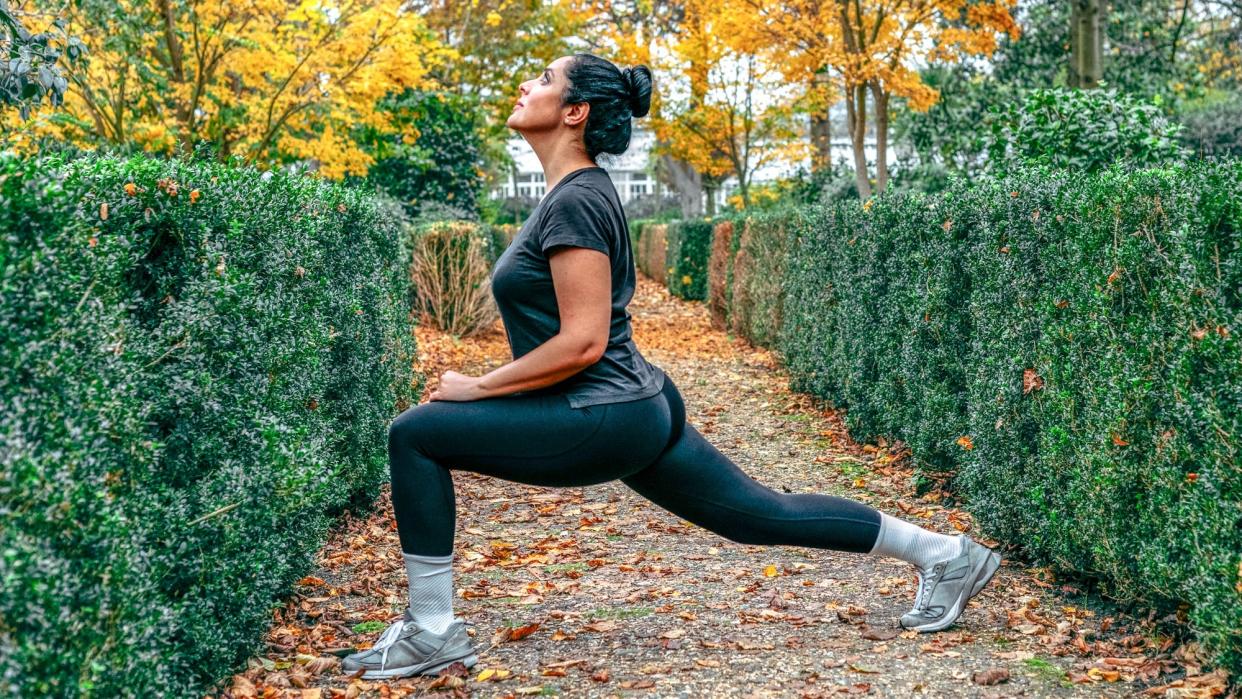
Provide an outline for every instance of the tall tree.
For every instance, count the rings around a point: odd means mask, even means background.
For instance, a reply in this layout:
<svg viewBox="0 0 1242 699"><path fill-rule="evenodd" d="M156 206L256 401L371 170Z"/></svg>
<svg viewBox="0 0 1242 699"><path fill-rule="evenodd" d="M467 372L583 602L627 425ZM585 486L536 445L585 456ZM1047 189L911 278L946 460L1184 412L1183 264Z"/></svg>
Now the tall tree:
<svg viewBox="0 0 1242 699"><path fill-rule="evenodd" d="M1104 13L1107 7L1106 0L1071 0L1070 60L1069 79L1070 86L1080 88L1095 88L1102 76L1103 66L1103 48L1104 38L1102 28L1105 24Z"/></svg>
<svg viewBox="0 0 1242 699"><path fill-rule="evenodd" d="M584 38L592 50L624 65L647 65L655 75L649 121L655 123L665 115L665 94L671 86L665 83L665 78L679 68L669 60L668 44L677 37L688 20L693 21L693 6L686 0L575 0L580 14L589 18ZM658 136L652 152L657 182L669 187L677 193L682 215L687 218L699 216L703 210L704 189L711 190L718 185L718 178L698 171L693 164L676 156L670 148L670 144ZM691 82L690 99L700 101L704 86ZM691 67L691 75L701 75L700 69Z"/></svg>
<svg viewBox="0 0 1242 699"><path fill-rule="evenodd" d="M968 56L989 56L995 51L999 34L1016 37L1020 32L1010 12L1017 0L886 0L838 0L828 3L817 0L737 0L752 11L752 21L738 26L763 39L770 50L790 57L786 63L798 65L805 75L828 69L842 93L854 158L857 190L864 200L872 194L866 151L869 106L874 112L876 159L876 191L883 191L889 179L887 153L890 113L894 97L915 111L925 111L938 99L938 93L920 78L919 67L959 61Z"/></svg>
<svg viewBox="0 0 1242 699"><path fill-rule="evenodd" d="M374 160L357 140L360 127L391 132L391 116L375 106L388 91L433 86L428 68L448 57L416 15L403 8L403 0L354 0L331 5L290 0L256 0L244 3L179 0L80 0L67 8L67 28L87 45L89 58L81 70L72 71L64 111L35 113L27 127L36 133L88 144L109 142L162 152L209 142L222 158L237 154L253 162L271 164L291 160L311 160L325 176L363 175ZM31 4L50 14L63 3L41 0Z"/></svg>
<svg viewBox="0 0 1242 699"><path fill-rule="evenodd" d="M736 177L743 206L750 206L750 185L756 171L770 164L795 161L804 155L808 145L797 130L792 117L794 92L780 78L780 73L761 57L741 51L731 43L732 24L738 20L730 8L722 4L701 3L695 7L672 49L684 61L683 71L690 87L688 98L653 123L671 154L694 165L698 171L714 178ZM708 214L714 214L714 198L709 198Z"/></svg>

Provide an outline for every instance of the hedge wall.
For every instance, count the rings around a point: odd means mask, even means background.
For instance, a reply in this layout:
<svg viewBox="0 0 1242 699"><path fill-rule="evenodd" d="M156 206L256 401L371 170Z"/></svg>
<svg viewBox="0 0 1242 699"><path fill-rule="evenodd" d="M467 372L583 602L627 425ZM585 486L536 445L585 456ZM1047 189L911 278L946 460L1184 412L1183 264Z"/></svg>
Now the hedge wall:
<svg viewBox="0 0 1242 699"><path fill-rule="evenodd" d="M309 571L333 516L346 506L370 504L387 478L387 424L417 393L411 366L415 351L406 302L406 249L402 238L365 194L312 179L204 164L95 156L69 162L0 158L0 554L0 690L3 696L189 696L237 668L260 647L273 610L292 583Z"/></svg>
<svg viewBox="0 0 1242 699"><path fill-rule="evenodd" d="M733 265L732 291L729 310L730 330L760 346L775 347L783 320L784 284L789 213L765 212L748 218L739 237Z"/></svg>
<svg viewBox="0 0 1242 699"><path fill-rule="evenodd" d="M798 390L815 393L847 408L847 423L861 440L883 435L906 440L923 475L949 479L985 531L1024 548L1036 561L1100 578L1107 594L1172 610L1185 601L1189 621L1219 662L1242 671L1242 470L1238 462L1242 387L1242 164L1203 163L1185 168L1100 174L1028 172L971 187L961 182L940 195L895 194L878 197L864 210L854 202L786 214L790 232L779 346Z"/></svg>
<svg viewBox="0 0 1242 699"><path fill-rule="evenodd" d="M666 286L672 294L687 300L705 300L707 296L708 269L714 224L710 218L680 221L669 225L667 231L667 265Z"/></svg>

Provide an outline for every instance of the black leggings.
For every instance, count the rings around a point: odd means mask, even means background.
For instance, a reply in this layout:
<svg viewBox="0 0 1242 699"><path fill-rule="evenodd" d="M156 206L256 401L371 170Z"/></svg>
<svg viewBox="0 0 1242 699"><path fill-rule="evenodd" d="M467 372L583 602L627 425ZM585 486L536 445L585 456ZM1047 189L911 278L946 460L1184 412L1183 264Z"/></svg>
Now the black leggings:
<svg viewBox="0 0 1242 699"><path fill-rule="evenodd" d="M402 551L414 555L445 556L453 551L456 511L450 468L464 470L531 485L562 487L595 485L619 479L639 494L683 519L738 543L800 546L864 553L871 551L879 532L880 512L865 504L833 495L779 493L755 481L707 441L686 419L683 401L671 378L665 375L663 390L650 398L573 409L564 394L516 394L472 401L432 401L411 407L395 418L388 432L393 504Z"/></svg>

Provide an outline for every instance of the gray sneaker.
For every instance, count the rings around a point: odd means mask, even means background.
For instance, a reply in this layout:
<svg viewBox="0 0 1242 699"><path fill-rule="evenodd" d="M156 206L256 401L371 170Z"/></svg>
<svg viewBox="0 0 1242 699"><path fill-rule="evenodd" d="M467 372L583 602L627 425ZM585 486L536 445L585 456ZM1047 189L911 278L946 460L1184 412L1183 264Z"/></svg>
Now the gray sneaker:
<svg viewBox="0 0 1242 699"><path fill-rule="evenodd" d="M902 616L899 623L902 627L923 632L938 631L954 623L964 609L968 600L979 592L991 579L999 568L1001 559L999 554L976 542L967 535L959 534L960 547L958 556L937 563L929 570L918 569L919 586L913 610Z"/></svg>
<svg viewBox="0 0 1242 699"><path fill-rule="evenodd" d="M342 670L349 675L365 667L362 679L400 678L420 674L433 674L459 660L468 668L473 666L478 659L472 648L463 619L457 616L444 632L438 635L418 625L407 608L402 617L388 627L371 648L351 655L342 660Z"/></svg>

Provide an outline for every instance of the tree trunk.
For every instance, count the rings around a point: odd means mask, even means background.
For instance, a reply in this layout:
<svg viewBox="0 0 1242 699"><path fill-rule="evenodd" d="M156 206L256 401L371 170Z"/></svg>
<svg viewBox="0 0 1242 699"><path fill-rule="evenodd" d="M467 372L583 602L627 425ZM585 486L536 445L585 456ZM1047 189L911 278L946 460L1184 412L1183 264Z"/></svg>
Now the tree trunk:
<svg viewBox="0 0 1242 699"><path fill-rule="evenodd" d="M865 149L866 109L866 85L861 84L846 87L847 119L854 159L856 179L856 186L860 199L865 200L870 199L871 191Z"/></svg>
<svg viewBox="0 0 1242 699"><path fill-rule="evenodd" d="M888 113L888 103L889 97L879 82L873 80L871 83L873 99L875 107L876 133L876 157L877 177L876 190L877 194L885 191L888 179L887 160Z"/></svg>
<svg viewBox="0 0 1242 699"><path fill-rule="evenodd" d="M822 112L812 113L810 121L810 138L813 149L811 168L812 172L830 168L832 164L831 143L831 124L829 110L825 105ZM816 74L814 81L818 91L826 96L829 79L827 71L822 70Z"/></svg>
<svg viewBox="0 0 1242 699"><path fill-rule="evenodd" d="M1070 63L1068 74L1069 85L1078 88L1095 88L1102 75L1103 39L1103 0L1071 0Z"/></svg>
<svg viewBox="0 0 1242 699"><path fill-rule="evenodd" d="M678 193L683 218L693 218L701 215L703 189L701 175L689 164L666 154L660 157L660 162L669 179L667 184Z"/></svg>

